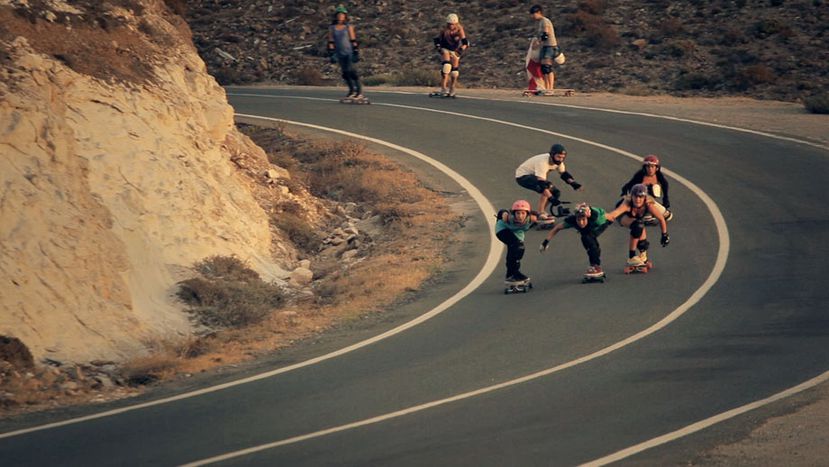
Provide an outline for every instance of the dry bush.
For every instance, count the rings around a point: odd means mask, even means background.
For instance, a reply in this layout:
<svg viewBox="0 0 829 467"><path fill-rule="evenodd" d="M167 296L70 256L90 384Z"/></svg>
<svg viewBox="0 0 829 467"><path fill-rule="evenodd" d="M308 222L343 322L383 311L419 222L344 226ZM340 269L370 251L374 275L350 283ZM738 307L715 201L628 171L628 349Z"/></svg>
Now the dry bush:
<svg viewBox="0 0 829 467"><path fill-rule="evenodd" d="M178 297L190 306L190 311L200 324L210 327L226 328L242 327L259 322L283 301L283 292L277 285L262 281L258 274L236 257L213 256L196 264L195 268L203 276L185 280L179 283Z"/></svg>
<svg viewBox="0 0 829 467"><path fill-rule="evenodd" d="M178 364L178 360L174 355L164 352L160 352L147 356L134 359L128 362L122 367L121 372L124 379L130 386L139 386L151 384L169 376L174 372Z"/></svg>
<svg viewBox="0 0 829 467"><path fill-rule="evenodd" d="M274 222L279 229L285 234L298 249L306 253L312 254L317 252L322 241L322 237L316 233L316 229L307 222L302 216L305 210L303 208L300 213L293 214L284 212L274 218Z"/></svg>
<svg viewBox="0 0 829 467"><path fill-rule="evenodd" d="M678 19L674 17L669 17L661 21L660 21L657 29L659 33L662 37L672 37L677 35L683 32L683 23Z"/></svg>
<svg viewBox="0 0 829 467"><path fill-rule="evenodd" d="M564 15L564 32L584 37L583 43L590 47L605 49L616 47L621 44L621 39L616 29L612 26L605 23L601 17L590 13L584 10L580 10L575 13Z"/></svg>
<svg viewBox="0 0 829 467"><path fill-rule="evenodd" d="M823 93L804 99L804 106L806 110L812 113L819 114L829 114L829 92L823 92Z"/></svg>
<svg viewBox="0 0 829 467"><path fill-rule="evenodd" d="M306 66L307 67L302 67L297 70L294 75L295 84L313 86L321 86L325 83L321 73L318 68Z"/></svg>
<svg viewBox="0 0 829 467"><path fill-rule="evenodd" d="M607 6L607 0L584 0L578 3L578 9L582 10L594 15L601 15L605 10Z"/></svg>
<svg viewBox="0 0 829 467"><path fill-rule="evenodd" d="M761 64L756 64L737 69L734 76L733 81L736 88L740 90L745 90L757 85L773 82L775 80L776 76L773 70L768 66Z"/></svg>
<svg viewBox="0 0 829 467"><path fill-rule="evenodd" d="M392 85L397 86L437 86L439 83L439 77L435 69L427 69L408 67L400 72L392 73Z"/></svg>

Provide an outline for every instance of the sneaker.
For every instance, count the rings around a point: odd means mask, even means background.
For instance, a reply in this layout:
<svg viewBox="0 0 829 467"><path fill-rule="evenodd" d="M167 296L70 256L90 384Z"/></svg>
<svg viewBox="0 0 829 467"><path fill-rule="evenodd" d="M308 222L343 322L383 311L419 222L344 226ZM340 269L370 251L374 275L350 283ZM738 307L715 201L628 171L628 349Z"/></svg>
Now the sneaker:
<svg viewBox="0 0 829 467"><path fill-rule="evenodd" d="M352 98L355 100L361 100L365 99L365 96L362 94L354 94Z"/></svg>
<svg viewBox="0 0 829 467"><path fill-rule="evenodd" d="M525 281L529 279L529 277L525 275L520 272L513 273L512 280L516 282L520 282Z"/></svg>
<svg viewBox="0 0 829 467"><path fill-rule="evenodd" d="M554 222L556 218L552 215L544 213L540 213L538 217L538 221L542 223Z"/></svg>
<svg viewBox="0 0 829 467"><path fill-rule="evenodd" d="M640 256L635 256L633 257L628 259L627 261L627 265L629 266L636 267L644 265L645 263Z"/></svg>
<svg viewBox="0 0 829 467"><path fill-rule="evenodd" d="M639 257L642 262L642 263L646 263L648 260L647 255L647 251L640 251L639 253Z"/></svg>
<svg viewBox="0 0 829 467"><path fill-rule="evenodd" d="M601 266L590 266L585 273L586 276L595 277L599 277L604 276L603 270L602 270Z"/></svg>
<svg viewBox="0 0 829 467"><path fill-rule="evenodd" d="M664 218L666 221L670 221L672 219L673 215L671 211L666 209L665 213L664 214Z"/></svg>

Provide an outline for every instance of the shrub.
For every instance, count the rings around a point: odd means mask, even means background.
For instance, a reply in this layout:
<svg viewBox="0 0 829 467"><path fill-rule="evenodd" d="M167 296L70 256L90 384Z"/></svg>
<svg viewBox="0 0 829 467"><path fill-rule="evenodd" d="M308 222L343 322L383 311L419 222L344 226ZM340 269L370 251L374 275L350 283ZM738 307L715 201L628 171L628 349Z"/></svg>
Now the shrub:
<svg viewBox="0 0 829 467"><path fill-rule="evenodd" d="M767 66L762 64L755 64L736 70L734 78L734 83L737 89L742 90L746 90L756 85L772 82L775 78L775 74L773 70Z"/></svg>
<svg viewBox="0 0 829 467"><path fill-rule="evenodd" d="M318 68L306 66L298 69L295 73L295 82L300 85L316 86L320 86L324 84L323 78Z"/></svg>
<svg viewBox="0 0 829 467"><path fill-rule="evenodd" d="M812 96L804 100L804 106L806 110L812 113L819 114L829 114L829 92L823 92L823 93Z"/></svg>
<svg viewBox="0 0 829 467"><path fill-rule="evenodd" d="M275 284L262 281L258 274L241 261L234 257L213 256L196 264L195 268L202 276L180 282L177 296L191 307L190 311L199 323L211 327L241 327L259 322L284 300L281 289Z"/></svg>

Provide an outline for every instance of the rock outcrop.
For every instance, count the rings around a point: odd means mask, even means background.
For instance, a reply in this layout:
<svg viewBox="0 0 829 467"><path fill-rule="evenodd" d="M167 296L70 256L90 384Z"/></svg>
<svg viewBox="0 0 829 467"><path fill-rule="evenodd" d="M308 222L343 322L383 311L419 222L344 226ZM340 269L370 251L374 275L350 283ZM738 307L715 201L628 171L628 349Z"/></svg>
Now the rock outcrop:
<svg viewBox="0 0 829 467"><path fill-rule="evenodd" d="M142 0L113 2L44 0L0 0L0 275L0 335L21 340L36 358L78 361L123 359L143 351L147 342L184 335L192 331L188 316L171 296L180 272L195 262L211 255L234 255L249 262L265 279L288 278L272 257L274 237L266 215L229 158L227 140L236 148L254 143L236 130L224 91L208 73L192 44L188 27L162 0Z"/></svg>

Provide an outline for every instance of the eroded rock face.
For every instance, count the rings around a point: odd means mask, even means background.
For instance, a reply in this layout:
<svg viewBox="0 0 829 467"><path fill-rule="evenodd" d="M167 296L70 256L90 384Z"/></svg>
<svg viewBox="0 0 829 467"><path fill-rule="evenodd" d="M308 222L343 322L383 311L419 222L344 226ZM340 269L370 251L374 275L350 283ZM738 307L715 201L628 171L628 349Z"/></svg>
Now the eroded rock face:
<svg viewBox="0 0 829 467"><path fill-rule="evenodd" d="M147 342L188 333L191 325L185 312L171 299L176 271L210 255L234 255L245 259L268 280L288 277L273 261L271 250L273 240L267 217L230 161L225 141L254 145L234 128L232 108L193 48L186 25L159 0L123 1L117 6L99 2L32 1L1 1L0 56L0 299L0 335L17 337L30 349L36 361L45 357L74 361L124 358L142 351ZM102 56L119 61L95 65L80 62Z"/></svg>

